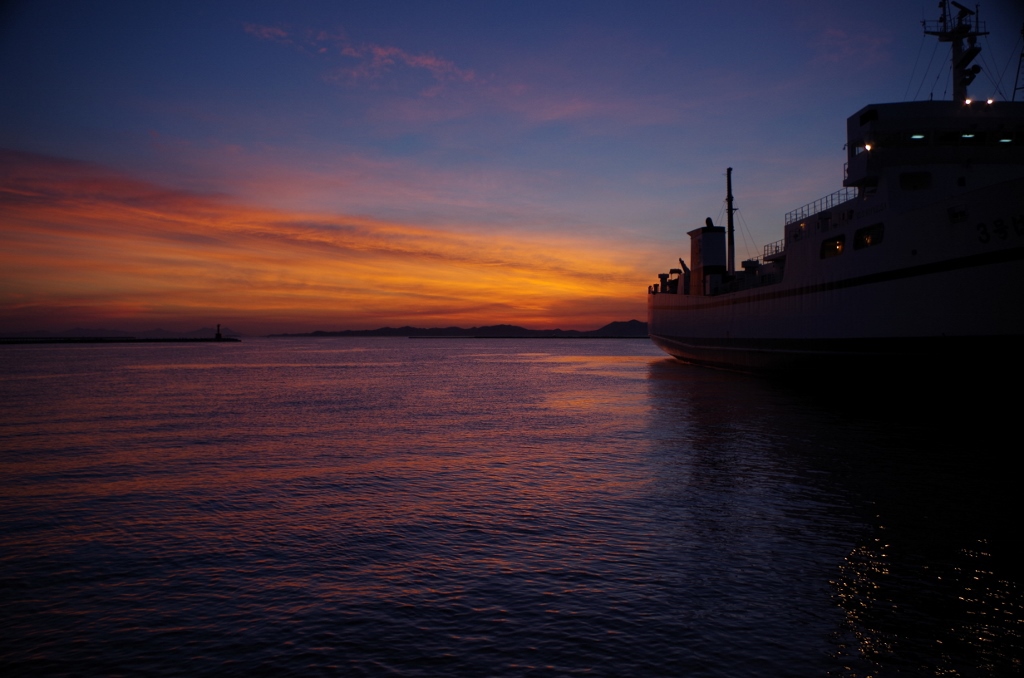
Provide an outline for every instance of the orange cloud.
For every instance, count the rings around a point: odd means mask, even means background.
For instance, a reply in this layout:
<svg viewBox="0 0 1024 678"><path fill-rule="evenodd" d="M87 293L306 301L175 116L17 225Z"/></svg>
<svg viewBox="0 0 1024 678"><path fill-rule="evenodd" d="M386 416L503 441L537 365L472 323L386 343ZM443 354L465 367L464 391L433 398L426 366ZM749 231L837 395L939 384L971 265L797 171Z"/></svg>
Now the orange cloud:
<svg viewBox="0 0 1024 678"><path fill-rule="evenodd" d="M198 323L222 322L249 333L357 328L402 324L486 324L509 322L534 327L590 327L642 315L646 282L641 252L555 235L516 237L462 231L344 215L291 212L240 204L224 196L169 190L83 163L2 150L0 168L0 330L62 329L77 324L132 323L140 329L159 324L190 328Z"/></svg>

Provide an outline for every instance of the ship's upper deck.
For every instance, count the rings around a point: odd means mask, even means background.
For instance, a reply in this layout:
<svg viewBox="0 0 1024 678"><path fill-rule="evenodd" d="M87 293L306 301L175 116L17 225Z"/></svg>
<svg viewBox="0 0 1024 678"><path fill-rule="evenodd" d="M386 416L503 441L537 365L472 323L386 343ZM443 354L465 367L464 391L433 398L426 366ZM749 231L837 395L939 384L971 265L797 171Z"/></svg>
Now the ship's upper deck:
<svg viewBox="0 0 1024 678"><path fill-rule="evenodd" d="M847 119L848 159L845 186L864 186L876 181L881 169L892 166L950 164L1024 164L1024 102L962 101L927 101L868 105Z"/></svg>

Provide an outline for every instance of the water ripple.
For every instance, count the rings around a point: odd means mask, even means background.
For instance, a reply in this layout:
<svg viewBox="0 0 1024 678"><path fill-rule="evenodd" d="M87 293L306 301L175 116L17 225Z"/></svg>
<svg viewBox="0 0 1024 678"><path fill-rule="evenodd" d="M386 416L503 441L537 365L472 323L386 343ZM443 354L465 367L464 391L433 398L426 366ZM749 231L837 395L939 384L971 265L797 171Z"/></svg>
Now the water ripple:
<svg viewBox="0 0 1024 678"><path fill-rule="evenodd" d="M0 656L10 674L283 675L870 675L914 674L999 675L1019 673L1024 606L999 501L999 476L981 461L965 467L960 448L973 445L932 420L896 419L745 377L697 369L666 360L646 342L355 339L250 340L233 346L4 346L0 381L0 608L5 620Z"/></svg>

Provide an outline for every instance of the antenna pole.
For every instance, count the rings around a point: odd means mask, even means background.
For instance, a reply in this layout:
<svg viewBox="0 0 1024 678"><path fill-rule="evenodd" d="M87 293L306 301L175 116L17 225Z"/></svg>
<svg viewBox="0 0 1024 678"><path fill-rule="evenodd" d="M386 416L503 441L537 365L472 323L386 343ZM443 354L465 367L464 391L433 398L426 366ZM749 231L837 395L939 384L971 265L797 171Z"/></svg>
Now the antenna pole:
<svg viewBox="0 0 1024 678"><path fill-rule="evenodd" d="M734 217L735 209L733 205L732 183L731 181L732 167L727 168L727 195L726 199L727 203L727 243L728 251L727 255L728 263L728 274L733 275L735 271Z"/></svg>
<svg viewBox="0 0 1024 678"><path fill-rule="evenodd" d="M1024 85L1021 81L1021 76L1022 66L1024 66L1024 46L1022 49L1018 64L1017 72L1014 84L1014 89L1011 95L1011 101L1015 101L1017 91L1024 90ZM1021 33L1024 37L1024 27L1022 27Z"/></svg>
<svg viewBox="0 0 1024 678"><path fill-rule="evenodd" d="M978 18L977 6L972 10L954 0L942 0L940 6L942 13L939 20L935 22L925 22L925 34L937 36L941 42L951 42L952 62L953 100L962 102L967 99L967 87L982 70L978 64L970 65L982 48L976 44L979 36L988 35L984 25ZM955 17L951 5L957 9ZM967 48L963 45L966 38Z"/></svg>

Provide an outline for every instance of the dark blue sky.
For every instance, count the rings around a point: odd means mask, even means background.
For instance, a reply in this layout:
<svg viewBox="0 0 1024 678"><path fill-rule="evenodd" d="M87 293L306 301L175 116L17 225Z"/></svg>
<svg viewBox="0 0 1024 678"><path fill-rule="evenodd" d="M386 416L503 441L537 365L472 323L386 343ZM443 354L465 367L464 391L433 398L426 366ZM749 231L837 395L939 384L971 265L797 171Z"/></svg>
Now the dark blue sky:
<svg viewBox="0 0 1024 678"><path fill-rule="evenodd" d="M647 281L685 252L684 231L722 213L725 167L732 166L741 222L749 228L750 255L781 236L782 214L841 187L845 118L868 103L949 96L946 45L922 36L920 21L939 17L936 1L793 2L146 2L18 2L4 10L0 62L0 148L7 149L7 181L41 159L87 162L89 171L145 183L153 191L176 191L248 210L270 210L278 214L391 224L462 241L461 262L490 238L525 258L512 261L526 281L605 268L618 286L597 293L612 319L640 315ZM990 30L972 94L1008 98L1019 55L1024 4L1006 0L981 7ZM597 321L599 305L577 314L586 292L560 282L528 302L509 300L491 315L525 323ZM482 308L443 290L475 269L452 271L439 261L431 318L466 317ZM24 305L40 287L27 269L16 279L7 273L5 305ZM357 312L331 300L332 312L355 323L376 324L369 299ZM332 300L330 288L365 289L368 274L353 267L348 282L333 280L320 299ZM529 274L533 250L561 260ZM74 256L48 253L76 281ZM539 300L560 290L568 297L547 307ZM1002 95L992 79L1003 71ZM120 283L109 281L111 299Z"/></svg>

